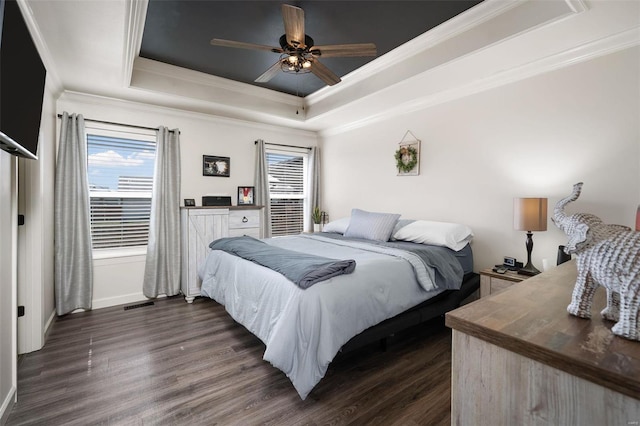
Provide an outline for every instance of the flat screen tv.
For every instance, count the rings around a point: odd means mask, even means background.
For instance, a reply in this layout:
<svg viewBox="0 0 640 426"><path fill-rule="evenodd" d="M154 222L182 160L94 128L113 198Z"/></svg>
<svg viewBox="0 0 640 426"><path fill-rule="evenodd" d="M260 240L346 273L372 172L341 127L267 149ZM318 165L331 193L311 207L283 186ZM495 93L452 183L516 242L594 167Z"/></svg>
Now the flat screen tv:
<svg viewBox="0 0 640 426"><path fill-rule="evenodd" d="M41 119L46 74L46 70L31 36L19 7L15 0L0 0L0 12L2 17L0 24L1 33L0 40L0 148L14 155L37 160L37 150Z"/></svg>

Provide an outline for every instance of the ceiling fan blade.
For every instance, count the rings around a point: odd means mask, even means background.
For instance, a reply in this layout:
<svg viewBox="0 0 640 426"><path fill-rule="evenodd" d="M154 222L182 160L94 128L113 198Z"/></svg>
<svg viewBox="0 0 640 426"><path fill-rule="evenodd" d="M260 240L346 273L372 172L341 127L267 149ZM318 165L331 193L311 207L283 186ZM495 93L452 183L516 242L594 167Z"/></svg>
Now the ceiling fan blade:
<svg viewBox="0 0 640 426"><path fill-rule="evenodd" d="M311 72L323 81L330 86L336 84L342 80L328 68L316 59L312 63L310 68Z"/></svg>
<svg viewBox="0 0 640 426"><path fill-rule="evenodd" d="M248 49L255 50L261 50L270 51L276 53L281 53L284 51L280 48L264 45L250 43L235 41L219 39L213 38L210 43L211 45L227 47Z"/></svg>
<svg viewBox="0 0 640 426"><path fill-rule="evenodd" d="M274 77L280 72L282 72L281 65L282 60L279 60L255 80L255 82L261 83L265 83L269 81Z"/></svg>
<svg viewBox="0 0 640 426"><path fill-rule="evenodd" d="M373 56L377 56L377 49L375 44L371 43L361 43L359 44L346 44L336 45L314 46L310 51L313 55L323 57L350 57Z"/></svg>
<svg viewBox="0 0 640 426"><path fill-rule="evenodd" d="M304 13L302 9L294 6L283 4L282 7L282 14L284 23L286 38L288 44L297 48L305 48L305 36Z"/></svg>

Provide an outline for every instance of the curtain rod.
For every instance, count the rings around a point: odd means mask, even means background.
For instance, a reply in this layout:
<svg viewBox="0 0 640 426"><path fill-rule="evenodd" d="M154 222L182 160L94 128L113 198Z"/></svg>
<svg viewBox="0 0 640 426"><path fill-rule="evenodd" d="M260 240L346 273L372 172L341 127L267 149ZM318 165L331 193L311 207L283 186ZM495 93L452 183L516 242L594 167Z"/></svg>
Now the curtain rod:
<svg viewBox="0 0 640 426"><path fill-rule="evenodd" d="M313 148L309 147L300 146L281 144L273 143L269 143L265 142L265 145L279 146L284 147L294 148L311 150ZM254 144L257 144L258 142L259 141L255 141Z"/></svg>
<svg viewBox="0 0 640 426"><path fill-rule="evenodd" d="M157 127L151 127L136 125L119 123L115 122L85 118L83 117L85 121L89 121L104 124L123 126L128 127L149 130L159 130L159 128ZM57 118L62 118L62 114L57 114ZM169 130L169 132L174 132L174 130ZM178 133L180 134L179 130Z"/></svg>

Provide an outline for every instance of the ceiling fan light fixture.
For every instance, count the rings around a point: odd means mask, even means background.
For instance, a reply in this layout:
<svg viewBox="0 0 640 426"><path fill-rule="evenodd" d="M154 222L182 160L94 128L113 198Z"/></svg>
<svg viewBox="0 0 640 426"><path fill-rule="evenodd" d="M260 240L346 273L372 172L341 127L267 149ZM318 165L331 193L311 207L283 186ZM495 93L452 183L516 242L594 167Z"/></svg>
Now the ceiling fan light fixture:
<svg viewBox="0 0 640 426"><path fill-rule="evenodd" d="M312 59L304 52L298 51L296 52L291 52L282 54L280 60L281 68L283 72L290 73L307 73L311 71Z"/></svg>

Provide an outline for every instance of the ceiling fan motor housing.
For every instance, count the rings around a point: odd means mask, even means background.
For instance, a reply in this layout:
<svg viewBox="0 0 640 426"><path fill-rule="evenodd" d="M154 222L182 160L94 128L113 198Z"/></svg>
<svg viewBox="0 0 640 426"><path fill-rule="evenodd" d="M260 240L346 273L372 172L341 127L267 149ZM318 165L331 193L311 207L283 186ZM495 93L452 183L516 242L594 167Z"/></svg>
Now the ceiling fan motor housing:
<svg viewBox="0 0 640 426"><path fill-rule="evenodd" d="M310 50L314 45L314 39L309 36L305 34L304 47L293 46L287 43L286 33L279 38L279 43L284 52L293 52L301 50Z"/></svg>

